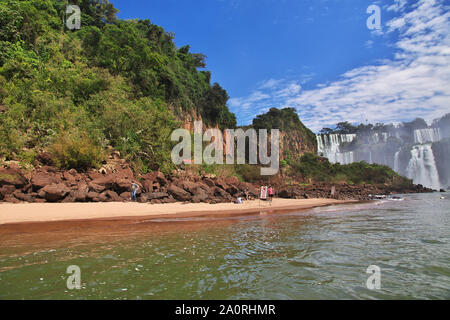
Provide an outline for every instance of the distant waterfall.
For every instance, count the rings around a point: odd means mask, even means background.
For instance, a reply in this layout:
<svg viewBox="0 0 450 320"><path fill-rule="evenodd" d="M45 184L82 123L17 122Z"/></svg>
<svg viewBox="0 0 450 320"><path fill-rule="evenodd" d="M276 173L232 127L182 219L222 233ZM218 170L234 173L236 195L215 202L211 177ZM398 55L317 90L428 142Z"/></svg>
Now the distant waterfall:
<svg viewBox="0 0 450 320"><path fill-rule="evenodd" d="M398 173L400 170L400 164L399 159L400 151L397 151L394 156L394 171Z"/></svg>
<svg viewBox="0 0 450 320"><path fill-rule="evenodd" d="M415 130L414 133L414 140L415 144L421 144L440 141L441 139L440 129L438 128L430 128L428 129L423 129Z"/></svg>
<svg viewBox="0 0 450 320"><path fill-rule="evenodd" d="M439 174L438 164L433 153L432 144L441 141L443 137L439 128L427 128L410 131L406 134L400 129L397 131L392 130L389 132L374 132L367 134L328 134L317 135L318 149L318 154L327 158L332 163L350 164L354 162L365 161L369 163L376 163L390 166L398 173L405 175L417 184L421 184L428 188L441 189ZM348 145L348 144L355 141L357 138L359 143Z"/></svg>
<svg viewBox="0 0 450 320"><path fill-rule="evenodd" d="M431 144L423 144L412 147L414 148L411 151L411 158L407 167L407 174L409 178L412 178L415 184L421 184L428 187L439 190L440 186L439 176Z"/></svg>
<svg viewBox="0 0 450 320"><path fill-rule="evenodd" d="M320 156L322 153L324 157L328 158L331 163L335 163L348 164L354 162L354 152L343 152L341 149L341 143L350 143L356 138L356 134L331 134L329 135L317 135L318 148L318 152Z"/></svg>

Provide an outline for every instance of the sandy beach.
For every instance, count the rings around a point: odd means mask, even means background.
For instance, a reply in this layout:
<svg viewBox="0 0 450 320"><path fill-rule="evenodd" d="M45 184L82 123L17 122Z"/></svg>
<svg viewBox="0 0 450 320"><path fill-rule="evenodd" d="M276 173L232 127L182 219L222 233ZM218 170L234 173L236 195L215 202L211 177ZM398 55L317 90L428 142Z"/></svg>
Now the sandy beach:
<svg viewBox="0 0 450 320"><path fill-rule="evenodd" d="M96 220L106 219L110 220L131 219L173 218L182 217L209 216L226 216L252 214L264 212L274 212L303 210L312 208L337 204L353 203L357 201L348 201L329 199L304 199L300 200L292 199L274 199L272 206L267 202L257 200L245 202L244 204L223 203L214 205L202 203L196 204L189 203L155 204L146 204L127 202L91 203L55 203L33 204L0 204L0 225L24 223L65 221Z"/></svg>

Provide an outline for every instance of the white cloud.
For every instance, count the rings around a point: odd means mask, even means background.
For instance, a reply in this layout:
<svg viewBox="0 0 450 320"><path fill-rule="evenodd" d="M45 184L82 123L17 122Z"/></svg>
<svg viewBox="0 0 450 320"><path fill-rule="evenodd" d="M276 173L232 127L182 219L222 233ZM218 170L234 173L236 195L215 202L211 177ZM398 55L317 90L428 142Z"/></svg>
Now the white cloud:
<svg viewBox="0 0 450 320"><path fill-rule="evenodd" d="M245 98L233 99L237 108L239 102L246 103L248 116L259 114L259 108L263 102L271 103L270 107L279 107L288 106L296 108L303 122L312 129L317 131L326 126L331 126L341 121L363 122L367 119L371 122L395 122L422 117L429 121L450 111L450 12L442 1L432 0L420 0L408 8L405 0L398 0L387 9L399 15L386 23L386 33L395 33L398 39L392 44L395 50L395 58L386 60L349 70L333 82L317 85L316 89L302 91L299 82L289 82L281 80L268 80L251 95Z"/></svg>

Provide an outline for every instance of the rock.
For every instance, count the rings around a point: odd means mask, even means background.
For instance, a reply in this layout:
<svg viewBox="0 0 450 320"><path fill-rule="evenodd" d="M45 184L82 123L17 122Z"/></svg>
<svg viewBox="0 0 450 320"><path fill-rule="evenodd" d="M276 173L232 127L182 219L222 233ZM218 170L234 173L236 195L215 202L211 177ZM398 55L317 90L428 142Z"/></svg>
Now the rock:
<svg viewBox="0 0 450 320"><path fill-rule="evenodd" d="M145 194L141 194L137 199L137 202L140 203L147 203L148 199L146 195Z"/></svg>
<svg viewBox="0 0 450 320"><path fill-rule="evenodd" d="M240 183L238 178L236 177L228 177L225 179L225 183L229 185L235 185L235 186L239 184Z"/></svg>
<svg viewBox="0 0 450 320"><path fill-rule="evenodd" d="M87 198L92 201L100 196L100 194L96 192L92 191L90 191L89 193L88 191Z"/></svg>
<svg viewBox="0 0 450 320"><path fill-rule="evenodd" d="M19 190L15 190L13 194L16 199L26 202L32 202L33 199L32 198L31 194L25 194Z"/></svg>
<svg viewBox="0 0 450 320"><path fill-rule="evenodd" d="M156 171L154 172L148 173L142 177L143 181L143 187L146 192L151 193L160 189L160 187L165 186L168 184L167 180L162 172Z"/></svg>
<svg viewBox="0 0 450 320"><path fill-rule="evenodd" d="M214 195L220 198L221 199L228 201L232 201L233 199L230 194L229 194L224 190L218 187L215 187L214 191Z"/></svg>
<svg viewBox="0 0 450 320"><path fill-rule="evenodd" d="M204 183L207 185L212 188L215 187L215 184L213 180L208 178L204 178L206 179L203 179Z"/></svg>
<svg viewBox="0 0 450 320"><path fill-rule="evenodd" d="M184 189L185 190L189 192L193 195L196 193L199 187L199 185L193 182L189 181L181 181L178 185L179 187Z"/></svg>
<svg viewBox="0 0 450 320"><path fill-rule="evenodd" d="M105 196L107 199L108 200L112 202L122 202L122 198L115 192L110 190L108 190L104 192L100 195L100 197Z"/></svg>
<svg viewBox="0 0 450 320"><path fill-rule="evenodd" d="M164 198L169 197L169 194L164 192L156 192L154 193L149 193L147 194L147 198L150 200L156 199L160 199Z"/></svg>
<svg viewBox="0 0 450 320"><path fill-rule="evenodd" d="M289 191L285 189L281 190L278 194L278 196L281 198L290 199L294 197L294 195L292 191Z"/></svg>
<svg viewBox="0 0 450 320"><path fill-rule="evenodd" d="M229 194L233 195L233 196L239 193L240 191L237 187L233 185L229 185L229 186L226 190Z"/></svg>
<svg viewBox="0 0 450 320"><path fill-rule="evenodd" d="M120 194L120 197L124 200L131 200L131 192L124 192Z"/></svg>
<svg viewBox="0 0 450 320"><path fill-rule="evenodd" d="M102 192L107 188L103 185L99 185L93 182L90 182L88 183L89 191L93 191L97 193L100 193Z"/></svg>
<svg viewBox="0 0 450 320"><path fill-rule="evenodd" d="M13 203L20 203L20 200L19 200L11 194L9 194L5 196L3 200L4 202Z"/></svg>
<svg viewBox="0 0 450 320"><path fill-rule="evenodd" d="M54 161L52 155L48 152L41 152L36 156L36 160L40 163L44 165L51 166L55 165L54 164Z"/></svg>
<svg viewBox="0 0 450 320"><path fill-rule="evenodd" d="M35 191L40 189L48 185L56 184L61 183L61 180L59 176L53 173L47 172L37 172L32 176L31 181L32 186Z"/></svg>
<svg viewBox="0 0 450 320"><path fill-rule="evenodd" d="M73 200L73 202L85 202L87 198L88 192L87 190L74 190L72 191L71 191L70 195Z"/></svg>
<svg viewBox="0 0 450 320"><path fill-rule="evenodd" d="M223 190L227 190L229 187L222 179L218 179L215 183L215 185L223 189Z"/></svg>
<svg viewBox="0 0 450 320"><path fill-rule="evenodd" d="M168 189L168 193L173 196L176 200L183 201L190 201L191 199L191 194L182 189L172 184L173 185L170 185Z"/></svg>
<svg viewBox="0 0 450 320"><path fill-rule="evenodd" d="M45 194L44 198L48 201L53 202L60 200L62 200L70 191L70 190L65 184L59 183L57 184L53 184L45 186L42 190Z"/></svg>
<svg viewBox="0 0 450 320"><path fill-rule="evenodd" d="M16 187L13 185L5 185L0 188L0 200L5 198L8 194L9 195L13 194L14 191L15 193Z"/></svg>
<svg viewBox="0 0 450 320"><path fill-rule="evenodd" d="M204 190L200 189L198 193L194 195L193 199L191 200L195 203L206 202L206 201L209 197L208 195Z"/></svg>
<svg viewBox="0 0 450 320"><path fill-rule="evenodd" d="M91 183L96 185L104 187L104 189L110 189L114 186L116 178L113 174L109 174L104 176L103 176L93 180Z"/></svg>
<svg viewBox="0 0 450 320"><path fill-rule="evenodd" d="M131 192L131 187L132 181L128 179L124 179L120 178L121 179L117 179L115 183L115 190L119 193L127 192Z"/></svg>
<svg viewBox="0 0 450 320"><path fill-rule="evenodd" d="M27 180L26 179L22 174L19 169L13 168L0 168L0 187L4 186L5 185L12 185L18 187L22 187L27 184Z"/></svg>

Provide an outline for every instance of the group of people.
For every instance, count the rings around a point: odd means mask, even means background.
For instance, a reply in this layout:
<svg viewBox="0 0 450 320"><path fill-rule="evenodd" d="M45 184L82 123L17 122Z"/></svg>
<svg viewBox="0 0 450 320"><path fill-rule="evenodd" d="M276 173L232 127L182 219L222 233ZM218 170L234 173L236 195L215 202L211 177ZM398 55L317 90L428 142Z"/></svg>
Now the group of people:
<svg viewBox="0 0 450 320"><path fill-rule="evenodd" d="M260 200L266 200L268 199L270 203L272 203L275 192L273 187L271 186L261 186ZM248 188L247 188L244 193L245 195L245 200L247 201L251 200L251 199ZM235 202L237 204L241 204L244 202L243 201L242 197L238 197Z"/></svg>

